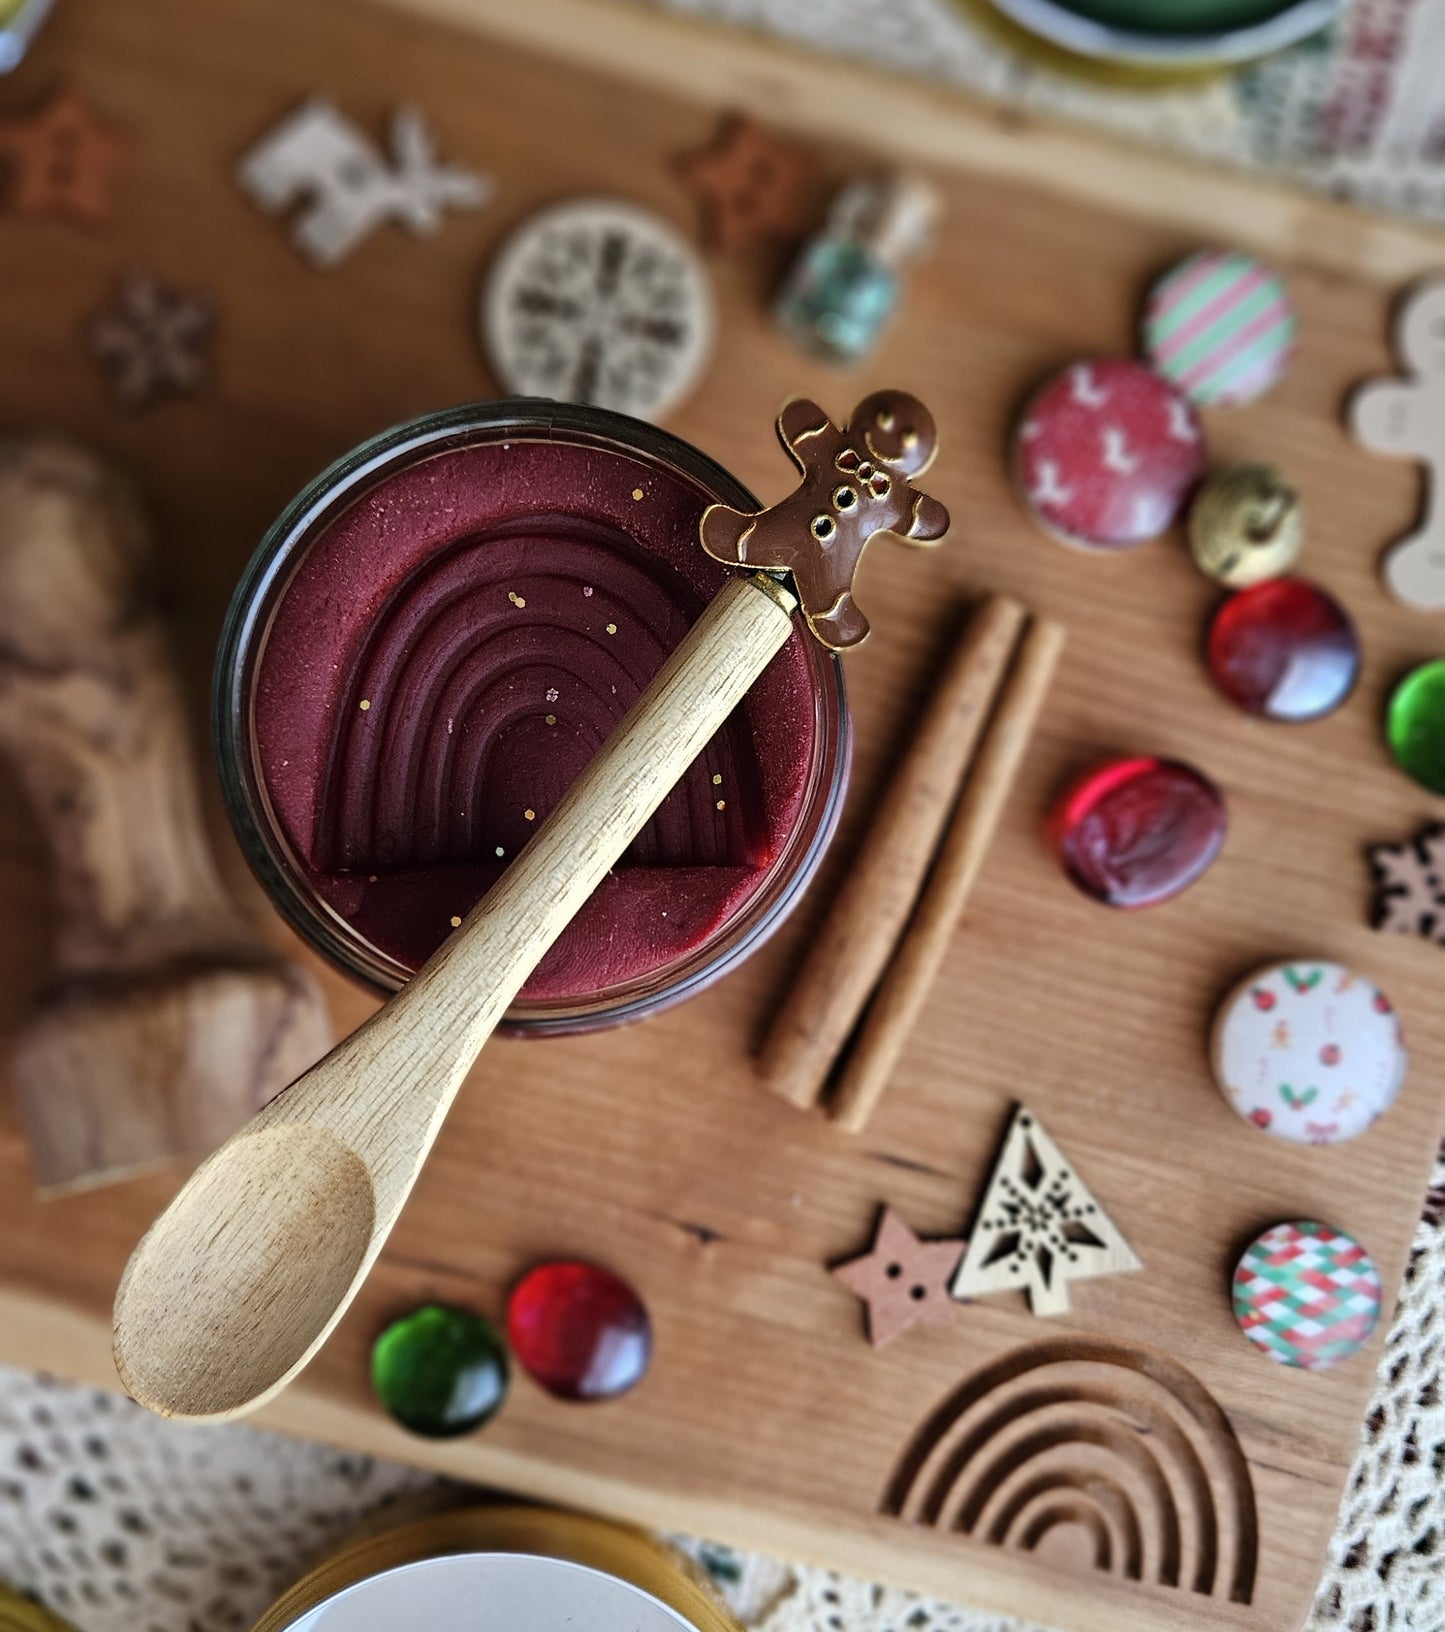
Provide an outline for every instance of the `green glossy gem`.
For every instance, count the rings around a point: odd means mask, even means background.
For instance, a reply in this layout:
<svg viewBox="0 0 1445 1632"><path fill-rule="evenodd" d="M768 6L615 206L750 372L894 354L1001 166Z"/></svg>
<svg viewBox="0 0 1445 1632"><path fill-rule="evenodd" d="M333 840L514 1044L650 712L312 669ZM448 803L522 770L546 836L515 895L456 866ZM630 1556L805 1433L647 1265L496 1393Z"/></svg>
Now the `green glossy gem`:
<svg viewBox="0 0 1445 1632"><path fill-rule="evenodd" d="M505 1397L510 1376L505 1345L492 1323L466 1309L429 1303L390 1324L377 1338L371 1354L372 1385L382 1405L396 1420L415 1433L430 1437L453 1437L481 1427L498 1411Z"/></svg>
<svg viewBox="0 0 1445 1632"><path fill-rule="evenodd" d="M1445 794L1445 659L1437 659L1417 667L1396 687L1388 706L1386 732L1388 744L1399 766L1420 785L1437 794Z"/></svg>

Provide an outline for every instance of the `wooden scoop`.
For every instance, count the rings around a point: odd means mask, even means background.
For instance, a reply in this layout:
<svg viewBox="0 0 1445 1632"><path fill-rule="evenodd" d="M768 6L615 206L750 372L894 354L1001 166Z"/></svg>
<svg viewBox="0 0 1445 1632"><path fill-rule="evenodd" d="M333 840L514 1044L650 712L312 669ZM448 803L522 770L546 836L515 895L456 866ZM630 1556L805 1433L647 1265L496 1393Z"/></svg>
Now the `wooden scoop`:
<svg viewBox="0 0 1445 1632"><path fill-rule="evenodd" d="M134 1399L161 1415L207 1420L237 1416L270 1398L305 1366L337 1323L381 1250L473 1059L533 969L792 632L797 598L767 571L730 580L517 859L442 947L395 997L206 1160L137 1247L121 1280L114 1311L115 1359L122 1380ZM749 566L773 568L774 519L798 496L757 517ZM838 563L846 559L847 589L860 548L855 517L840 514ZM817 476L821 514L846 484L832 467ZM704 517L704 538L734 514L715 505ZM880 512L893 527L895 506Z"/></svg>

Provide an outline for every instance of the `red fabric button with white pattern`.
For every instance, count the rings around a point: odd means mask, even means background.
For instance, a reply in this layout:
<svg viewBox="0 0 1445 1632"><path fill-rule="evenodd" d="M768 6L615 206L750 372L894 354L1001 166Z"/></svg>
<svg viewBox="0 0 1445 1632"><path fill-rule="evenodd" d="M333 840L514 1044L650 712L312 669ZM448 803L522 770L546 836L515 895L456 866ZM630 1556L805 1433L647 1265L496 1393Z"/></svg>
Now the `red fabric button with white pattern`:
<svg viewBox="0 0 1445 1632"><path fill-rule="evenodd" d="M1074 364L1052 378L1034 395L1015 432L1014 461L1018 485L1031 512L1043 528L1065 543L1093 550L1129 549L1162 535L1175 521L1204 473L1206 448L1198 415L1190 401L1143 364L1122 359L1098 359Z"/></svg>

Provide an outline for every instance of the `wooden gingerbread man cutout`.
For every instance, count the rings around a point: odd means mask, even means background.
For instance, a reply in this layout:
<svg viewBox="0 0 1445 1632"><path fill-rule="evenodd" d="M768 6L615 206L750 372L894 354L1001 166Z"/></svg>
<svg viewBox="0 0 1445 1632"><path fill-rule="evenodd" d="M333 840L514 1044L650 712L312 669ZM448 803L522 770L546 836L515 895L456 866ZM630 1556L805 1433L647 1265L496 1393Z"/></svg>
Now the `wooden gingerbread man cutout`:
<svg viewBox="0 0 1445 1632"><path fill-rule="evenodd" d="M788 499L755 515L715 503L701 518L701 541L707 553L723 563L791 573L808 627L825 646L838 651L857 644L867 636L870 624L853 599L852 584L862 552L873 536L884 532L911 543L933 544L943 537L949 526L949 514L939 502L911 485L911 478L923 474L936 454L937 434L933 416L918 399L897 390L881 390L861 401L845 429L839 429L817 403L799 398L786 403L777 422L778 435L805 477Z"/></svg>
<svg viewBox="0 0 1445 1632"><path fill-rule="evenodd" d="M1423 517L1419 530L1395 543L1385 558L1382 571L1387 588L1402 603L1422 610L1445 611L1445 278L1422 284L1406 298L1395 325L1397 355L1409 372L1408 378L1371 381L1352 398L1349 413L1352 435L1364 446L1382 454L1419 459L1425 466Z"/></svg>

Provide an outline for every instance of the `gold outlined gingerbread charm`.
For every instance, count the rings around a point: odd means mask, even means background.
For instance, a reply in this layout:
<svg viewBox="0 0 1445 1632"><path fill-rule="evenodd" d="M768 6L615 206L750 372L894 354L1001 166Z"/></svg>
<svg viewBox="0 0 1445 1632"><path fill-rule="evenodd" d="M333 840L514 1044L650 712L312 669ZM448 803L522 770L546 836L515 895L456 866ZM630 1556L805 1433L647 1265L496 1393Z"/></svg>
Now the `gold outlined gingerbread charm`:
<svg viewBox="0 0 1445 1632"><path fill-rule="evenodd" d="M777 420L777 434L803 474L804 481L788 498L761 513L747 514L716 503L701 518L701 541L707 553L723 563L792 574L804 616L815 636L833 651L853 646L865 639L870 625L853 598L852 583L864 548L877 533L888 533L910 544L934 544L949 530L949 515L943 505L910 484L930 466L938 445L933 415L917 398L897 390L881 390L862 400L845 428L839 429L819 405L801 397L786 403Z"/></svg>

